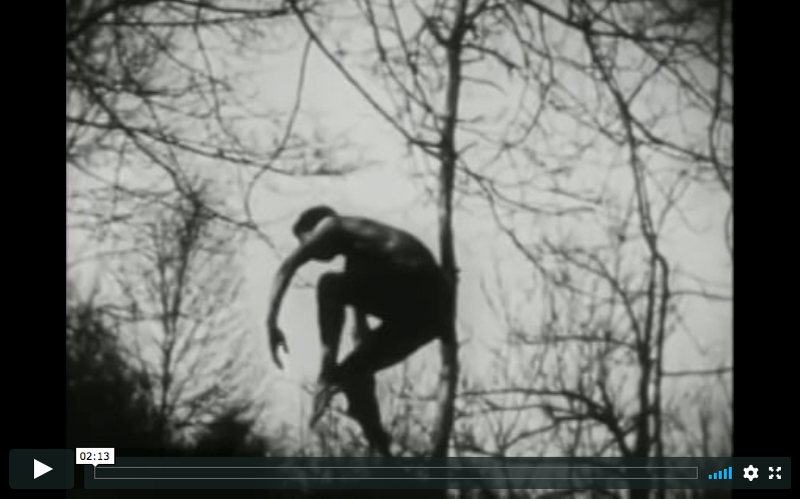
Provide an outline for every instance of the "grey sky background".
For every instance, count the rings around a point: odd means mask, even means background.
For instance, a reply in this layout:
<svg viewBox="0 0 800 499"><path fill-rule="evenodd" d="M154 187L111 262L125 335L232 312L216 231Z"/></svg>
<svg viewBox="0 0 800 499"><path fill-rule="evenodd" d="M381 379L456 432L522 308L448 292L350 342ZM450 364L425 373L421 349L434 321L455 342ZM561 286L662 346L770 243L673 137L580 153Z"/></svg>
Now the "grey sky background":
<svg viewBox="0 0 800 499"><path fill-rule="evenodd" d="M237 262L245 281L239 305L250 379L260 386L256 393L272 401L261 422L265 431L285 423L300 435L310 407L310 397L300 386L316 380L320 352L313 289L300 286L289 290L279 320L288 337L290 353L283 371L276 369L269 356L265 326L268 295L280 259L296 246L290 228L300 211L315 204L328 204L344 214L373 217L413 232L438 255L437 223L434 202L426 190L434 184L420 155L407 155L402 141L329 62L313 49L308 64L296 132L322 135L330 145L325 159L361 168L345 177L298 178L265 175L255 190L252 204L255 217L277 246L280 256L255 237L243 243ZM461 269L458 324L464 345L461 351L462 369L467 376L482 377L493 371L493 348L507 352L509 365L514 365L513 352L504 346L508 330L485 296L485 291L526 321L525 326L535 332L543 312L541 301L525 291L534 285L535 273L497 228L484 204L459 196L455 220L456 251ZM675 283L727 296L732 296L731 264L724 242L724 226L729 200L716 189L693 185L686 190L677 213L668 219L662 249L683 275ZM294 103L302 45L293 29L279 28L265 50L237 57L222 49L213 61L217 70L243 73L238 94L252 114L289 113ZM687 297L681 301L684 324L666 344L665 371L709 369L732 365L731 301ZM589 150L559 178L565 191L605 191L609 197L607 205L595 209L612 211L629 200L631 176L618 150ZM520 106L519 93L497 72L487 67L482 75L505 87L507 96L483 88L467 89L463 97L463 112L497 115L499 124ZM563 219L543 217L533 225L528 218L516 222L515 228L532 241L555 235L569 235L581 242L604 237L602 226L592 226L590 217L581 223L563 223ZM103 279L109 262L90 259L73 268L70 277L84 293L99 282L106 291L114 288ZM199 161L196 166L219 185L225 185L233 205L247 183L235 169ZM71 231L68 240L68 258L73 262L105 250L80 231ZM666 118L660 128L675 134L690 134L706 125L689 112ZM706 386L711 399L717 382L709 379L666 378L666 397L679 397L690 387ZM266 147L279 126L248 117L241 125L251 139ZM532 183L541 190L527 188L518 195L550 202L555 206L571 202L541 194L553 177L548 173ZM429 346L409 362L429 378L437 365L434 348ZM331 264L309 264L299 275L301 281L313 283L323 271L341 266L339 259ZM568 119L551 121L565 137L551 136L553 150L578 131ZM366 71L354 69L356 77L386 102L389 97ZM468 153L472 162L489 161L494 153L479 146ZM666 158L653 156L647 166L654 170L675 168ZM74 190L93 185L91 180L74 175L67 178ZM381 374L380 380L390 380L408 365ZM669 87L662 88L665 108L672 101ZM575 92L591 92L575 79ZM658 104L658 91L643 101ZM191 47L186 48L187 61L197 56ZM139 174L134 182L149 182L147 176ZM363 33L350 33L350 44ZM492 168L502 172L501 159ZM309 162L318 161L309 151Z"/></svg>

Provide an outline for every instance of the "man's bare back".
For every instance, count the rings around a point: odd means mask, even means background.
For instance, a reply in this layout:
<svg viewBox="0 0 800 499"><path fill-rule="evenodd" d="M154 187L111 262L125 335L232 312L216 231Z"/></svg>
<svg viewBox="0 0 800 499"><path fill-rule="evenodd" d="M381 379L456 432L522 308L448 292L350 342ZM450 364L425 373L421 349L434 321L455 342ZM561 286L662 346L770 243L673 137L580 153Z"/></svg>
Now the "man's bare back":
<svg viewBox="0 0 800 499"><path fill-rule="evenodd" d="M444 277L433 255L419 239L407 232L367 218L338 216L321 222L316 230L315 252L309 254L310 258L325 261L341 255L345 258L345 270L340 291L351 305L358 307L364 312L381 318L394 317L401 319L406 316L409 308L415 309L417 316L434 312L439 293L443 293Z"/></svg>
<svg viewBox="0 0 800 499"><path fill-rule="evenodd" d="M454 326L448 310L448 288L445 277L432 253L415 237L407 232L366 218L342 216L327 206L318 206L305 211L294 225L293 230L301 245L285 260L278 271L271 297L267 323L273 360L281 367L278 351L282 347L287 352L285 337L277 325L278 313L283 296L296 270L310 260L328 261L342 255L346 260L344 272L328 272L321 277L317 287L317 299L321 339L323 350L319 387L312 419L313 425L337 390L351 388L381 370L401 362L419 348L436 338L450 340L453 336ZM356 347L342 362L337 364L339 343L347 306L354 308L359 329ZM373 393L363 407L373 420L377 416L377 403ZM367 314L378 317L382 323L373 330L368 330L365 319Z"/></svg>

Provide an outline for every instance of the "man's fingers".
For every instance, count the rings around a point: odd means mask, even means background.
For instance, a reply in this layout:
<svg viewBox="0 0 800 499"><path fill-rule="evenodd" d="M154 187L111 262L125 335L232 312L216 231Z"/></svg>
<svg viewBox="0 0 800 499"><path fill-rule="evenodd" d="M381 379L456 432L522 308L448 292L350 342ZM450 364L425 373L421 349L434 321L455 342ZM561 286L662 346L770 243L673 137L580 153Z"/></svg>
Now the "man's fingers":
<svg viewBox="0 0 800 499"><path fill-rule="evenodd" d="M281 362L278 350L278 345L276 345L276 347L272 349L272 356L275 364L282 370L283 368L282 362Z"/></svg>
<svg viewBox="0 0 800 499"><path fill-rule="evenodd" d="M269 329L270 343L271 351L274 363L281 369L283 369L283 365L280 359L279 353L282 346L284 353L288 354L289 353L285 338L282 332L276 328L272 327Z"/></svg>

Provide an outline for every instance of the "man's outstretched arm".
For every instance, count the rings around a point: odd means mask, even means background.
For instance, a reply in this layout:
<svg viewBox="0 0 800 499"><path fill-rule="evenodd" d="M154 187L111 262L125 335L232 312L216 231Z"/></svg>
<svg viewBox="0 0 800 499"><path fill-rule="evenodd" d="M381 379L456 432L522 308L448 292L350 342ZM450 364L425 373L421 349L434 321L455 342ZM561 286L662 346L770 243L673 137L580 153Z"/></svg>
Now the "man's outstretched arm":
<svg viewBox="0 0 800 499"><path fill-rule="evenodd" d="M267 325L270 347L273 359L276 365L282 370L283 366L278 354L279 350L282 346L284 353L288 354L288 348L285 336L282 331L278 328L277 323L278 316L281 304L287 288L292 278L298 267L292 255L281 265L274 279L273 286L270 296L269 307L267 318Z"/></svg>
<svg viewBox="0 0 800 499"><path fill-rule="evenodd" d="M325 254L332 228L332 224L325 224L302 244L282 263L277 272L274 280L269 302L269 309L267 317L267 326L272 356L274 361L279 368L284 368L277 352L282 348L288 355L288 349L285 336L277 324L279 311L286 291L297 269L312 259Z"/></svg>

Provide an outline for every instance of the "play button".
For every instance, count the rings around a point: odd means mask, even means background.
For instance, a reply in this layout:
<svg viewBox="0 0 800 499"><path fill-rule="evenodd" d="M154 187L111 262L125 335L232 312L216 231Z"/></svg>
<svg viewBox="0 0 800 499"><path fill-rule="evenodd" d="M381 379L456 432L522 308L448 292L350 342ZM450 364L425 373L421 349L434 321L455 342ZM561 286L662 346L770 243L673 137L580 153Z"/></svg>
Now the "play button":
<svg viewBox="0 0 800 499"><path fill-rule="evenodd" d="M70 449L14 449L9 452L9 487L13 489L71 489L74 485L74 476L76 471L74 450ZM31 476L31 465L34 469Z"/></svg>
<svg viewBox="0 0 800 499"><path fill-rule="evenodd" d="M33 478L35 479L52 470L52 468L41 462L35 459L33 461L33 472L34 470Z"/></svg>

